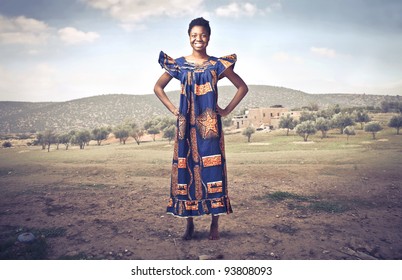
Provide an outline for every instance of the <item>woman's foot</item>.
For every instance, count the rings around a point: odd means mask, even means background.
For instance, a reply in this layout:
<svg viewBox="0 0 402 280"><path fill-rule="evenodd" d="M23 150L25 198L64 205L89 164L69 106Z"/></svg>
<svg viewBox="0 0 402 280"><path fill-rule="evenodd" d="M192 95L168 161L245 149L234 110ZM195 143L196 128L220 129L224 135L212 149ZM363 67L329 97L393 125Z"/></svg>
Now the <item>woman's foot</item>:
<svg viewBox="0 0 402 280"><path fill-rule="evenodd" d="M187 218L187 225L185 234L183 235L183 239L186 240L191 240L194 233L194 227L193 218Z"/></svg>
<svg viewBox="0 0 402 280"><path fill-rule="evenodd" d="M212 220L210 228L210 232L209 239L212 240L218 240L220 238L219 235L219 231L218 222L219 216L212 216Z"/></svg>

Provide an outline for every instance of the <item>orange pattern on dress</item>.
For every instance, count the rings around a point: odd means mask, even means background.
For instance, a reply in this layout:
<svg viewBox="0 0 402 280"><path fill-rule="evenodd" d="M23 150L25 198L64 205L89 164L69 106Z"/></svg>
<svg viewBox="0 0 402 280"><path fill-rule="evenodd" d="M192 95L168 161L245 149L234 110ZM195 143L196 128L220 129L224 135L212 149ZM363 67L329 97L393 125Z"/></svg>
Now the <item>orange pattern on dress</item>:
<svg viewBox="0 0 402 280"><path fill-rule="evenodd" d="M196 129L193 127L190 132L191 142L191 148L193 160L196 163L200 162L199 161L198 145L197 142Z"/></svg>
<svg viewBox="0 0 402 280"><path fill-rule="evenodd" d="M193 95L191 95L190 110L190 123L191 125L195 125L196 121L195 112L194 103L194 99Z"/></svg>
<svg viewBox="0 0 402 280"><path fill-rule="evenodd" d="M223 198L220 198L216 200L212 200L211 203L211 207L213 208L217 208L224 207L224 205Z"/></svg>
<svg viewBox="0 0 402 280"><path fill-rule="evenodd" d="M170 198L168 203L168 207L172 207L173 205L173 200L174 199Z"/></svg>
<svg viewBox="0 0 402 280"><path fill-rule="evenodd" d="M187 184L179 184L177 185L176 194L179 195L187 195L188 193L188 191Z"/></svg>
<svg viewBox="0 0 402 280"><path fill-rule="evenodd" d="M178 136L179 138L178 134L178 130L176 130L176 136L174 144L174 147L173 160L176 160L177 162L178 158Z"/></svg>
<svg viewBox="0 0 402 280"><path fill-rule="evenodd" d="M192 73L189 71L187 74L187 84L190 85L192 84Z"/></svg>
<svg viewBox="0 0 402 280"><path fill-rule="evenodd" d="M222 181L216 181L218 182L213 182L207 183L208 193L210 194L217 193L221 193L223 189L222 186Z"/></svg>
<svg viewBox="0 0 402 280"><path fill-rule="evenodd" d="M202 157L203 166L205 167L218 166L222 164L222 159L220 154L218 155L214 155L210 156Z"/></svg>
<svg viewBox="0 0 402 280"><path fill-rule="evenodd" d="M178 160L178 168L186 168L187 166L187 160L188 159L179 157Z"/></svg>
<svg viewBox="0 0 402 280"><path fill-rule="evenodd" d="M218 128L217 117L216 113L212 111L213 110L209 108L201 114L197 119L197 126L199 129L201 135L204 139L208 138L217 137L218 135Z"/></svg>
<svg viewBox="0 0 402 280"><path fill-rule="evenodd" d="M203 194L202 191L202 187L201 174L200 167L201 166L197 165L195 166L194 167L194 171L195 189L195 193L196 199L202 199Z"/></svg>
<svg viewBox="0 0 402 280"><path fill-rule="evenodd" d="M212 88L211 83L207 82L207 83L200 85L195 84L194 86L194 90L195 94L199 96L200 95L205 95L207 93L212 91Z"/></svg>
<svg viewBox="0 0 402 280"><path fill-rule="evenodd" d="M186 210L198 210L198 201L187 201L186 200L185 205Z"/></svg>

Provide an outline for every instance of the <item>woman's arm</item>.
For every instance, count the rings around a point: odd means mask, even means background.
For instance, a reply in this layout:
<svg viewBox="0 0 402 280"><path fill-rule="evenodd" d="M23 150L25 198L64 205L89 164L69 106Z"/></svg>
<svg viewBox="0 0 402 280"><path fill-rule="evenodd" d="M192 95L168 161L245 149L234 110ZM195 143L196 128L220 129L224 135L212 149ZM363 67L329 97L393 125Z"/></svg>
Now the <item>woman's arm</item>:
<svg viewBox="0 0 402 280"><path fill-rule="evenodd" d="M161 75L161 76L156 83L154 87L154 91L157 96L166 107L171 112L176 116L180 115L179 114L179 111L175 106L170 100L166 94L164 90L164 89L171 80L173 78L169 74L165 72L165 73Z"/></svg>
<svg viewBox="0 0 402 280"><path fill-rule="evenodd" d="M225 77L228 78L237 89L237 91L235 95L228 105L223 109L218 106L217 107L216 109L218 114L219 114L223 117L224 117L230 114L245 96L246 95L248 91L248 87L247 86L240 76L236 74L233 70L233 67L229 67L231 68L226 69L222 75L221 77Z"/></svg>

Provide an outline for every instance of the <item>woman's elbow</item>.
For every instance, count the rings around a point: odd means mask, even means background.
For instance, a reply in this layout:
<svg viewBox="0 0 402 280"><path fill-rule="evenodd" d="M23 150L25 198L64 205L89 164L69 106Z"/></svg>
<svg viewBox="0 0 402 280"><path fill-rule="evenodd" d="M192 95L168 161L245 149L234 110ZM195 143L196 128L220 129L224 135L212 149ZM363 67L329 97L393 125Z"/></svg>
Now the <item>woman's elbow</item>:
<svg viewBox="0 0 402 280"><path fill-rule="evenodd" d="M247 85L245 83L242 87L244 97L247 93L248 93L249 89Z"/></svg>

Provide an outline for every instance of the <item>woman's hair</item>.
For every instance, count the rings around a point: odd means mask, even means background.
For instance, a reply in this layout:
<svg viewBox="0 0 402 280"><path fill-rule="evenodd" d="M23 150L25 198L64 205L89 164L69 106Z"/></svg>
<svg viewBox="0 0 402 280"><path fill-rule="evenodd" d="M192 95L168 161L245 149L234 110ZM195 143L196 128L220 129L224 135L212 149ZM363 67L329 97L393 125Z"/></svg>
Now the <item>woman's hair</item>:
<svg viewBox="0 0 402 280"><path fill-rule="evenodd" d="M188 35L190 35L191 29L195 26L201 26L205 27L208 33L208 35L211 35L211 29L209 23L210 22L206 20L202 17L200 17L192 20L189 25L188 31Z"/></svg>

